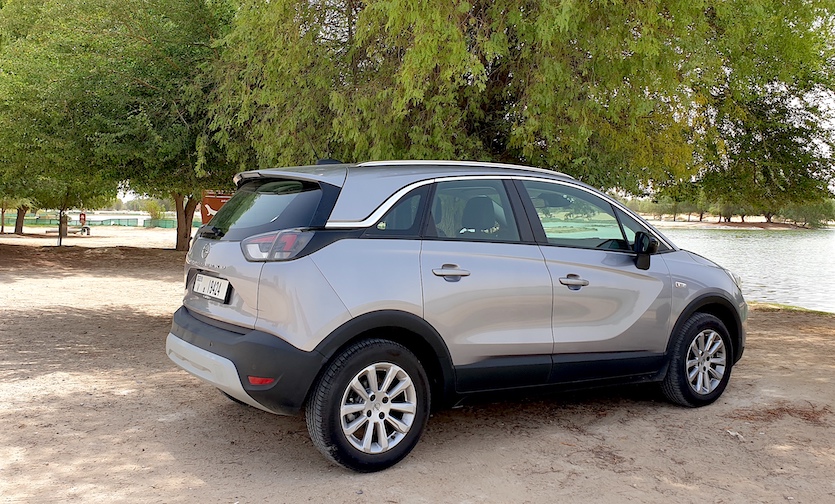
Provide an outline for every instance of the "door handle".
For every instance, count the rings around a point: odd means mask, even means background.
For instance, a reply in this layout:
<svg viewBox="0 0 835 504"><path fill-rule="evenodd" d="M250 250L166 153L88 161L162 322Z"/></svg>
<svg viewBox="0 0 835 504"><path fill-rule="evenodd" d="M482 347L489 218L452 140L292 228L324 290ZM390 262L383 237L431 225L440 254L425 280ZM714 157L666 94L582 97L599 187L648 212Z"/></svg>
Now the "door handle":
<svg viewBox="0 0 835 504"><path fill-rule="evenodd" d="M571 290L578 290L583 287L589 285L589 281L584 279L580 278L580 276L575 274L570 274L565 277L559 278L559 282L563 285L567 286Z"/></svg>
<svg viewBox="0 0 835 504"><path fill-rule="evenodd" d="M458 265L454 264L445 264L440 268L432 269L432 273L436 276L444 277L445 279L453 281L461 278L462 277L469 276L470 272L466 270L460 269Z"/></svg>

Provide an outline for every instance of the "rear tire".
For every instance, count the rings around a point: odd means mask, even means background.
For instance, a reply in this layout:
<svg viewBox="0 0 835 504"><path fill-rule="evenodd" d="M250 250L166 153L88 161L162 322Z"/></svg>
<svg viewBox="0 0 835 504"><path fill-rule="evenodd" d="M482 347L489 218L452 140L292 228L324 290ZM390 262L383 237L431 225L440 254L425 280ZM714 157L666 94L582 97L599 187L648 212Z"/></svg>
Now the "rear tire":
<svg viewBox="0 0 835 504"><path fill-rule="evenodd" d="M397 463L409 454L418 441L428 420L430 403L430 390L426 373L415 355L404 346L387 340L371 339L354 343L336 357L321 376L306 406L306 421L312 441L324 456L335 463L359 472L372 472L385 469Z"/></svg>
<svg viewBox="0 0 835 504"><path fill-rule="evenodd" d="M672 337L671 355L667 373L661 385L662 391L669 401L687 407L697 407L707 405L718 399L726 388L731 374L733 359L733 349L727 329L721 320L712 315L704 313L695 313Z"/></svg>

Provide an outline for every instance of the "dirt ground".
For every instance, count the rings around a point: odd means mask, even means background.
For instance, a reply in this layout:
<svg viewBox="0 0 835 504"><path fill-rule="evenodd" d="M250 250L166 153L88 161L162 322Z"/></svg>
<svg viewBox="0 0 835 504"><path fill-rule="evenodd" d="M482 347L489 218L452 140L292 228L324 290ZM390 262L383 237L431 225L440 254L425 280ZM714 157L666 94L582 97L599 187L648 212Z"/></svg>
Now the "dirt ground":
<svg viewBox="0 0 835 504"><path fill-rule="evenodd" d="M584 502L835 503L835 316L783 310L757 309L751 315L747 350L722 398L710 407L692 410L666 404L649 388L626 388L471 406L434 413L422 440L408 458L390 470L370 475L355 474L329 464L312 446L302 418L282 417L238 405L176 367L164 354L164 341L182 294L182 253L173 251L174 230L96 228L92 237L69 237L64 248L54 248L55 237L0 235L0 503L87 502L243 503L270 502L427 503Z"/></svg>

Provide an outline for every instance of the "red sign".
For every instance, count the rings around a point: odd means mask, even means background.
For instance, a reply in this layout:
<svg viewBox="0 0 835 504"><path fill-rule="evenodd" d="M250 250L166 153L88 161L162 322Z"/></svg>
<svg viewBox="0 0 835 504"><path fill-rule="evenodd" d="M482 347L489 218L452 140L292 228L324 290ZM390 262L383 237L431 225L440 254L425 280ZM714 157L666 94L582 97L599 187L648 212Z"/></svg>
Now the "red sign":
<svg viewBox="0 0 835 504"><path fill-rule="evenodd" d="M202 200L200 206L202 224L208 223L221 207L231 198L232 194L220 191L214 191L204 190L202 193Z"/></svg>

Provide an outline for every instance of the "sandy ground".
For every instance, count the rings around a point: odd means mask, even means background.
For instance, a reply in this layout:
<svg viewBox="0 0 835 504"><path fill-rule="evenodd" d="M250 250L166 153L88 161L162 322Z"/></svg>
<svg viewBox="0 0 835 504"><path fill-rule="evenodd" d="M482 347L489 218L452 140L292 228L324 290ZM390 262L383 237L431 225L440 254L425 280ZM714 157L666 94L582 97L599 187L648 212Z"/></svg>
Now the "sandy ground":
<svg viewBox="0 0 835 504"><path fill-rule="evenodd" d="M751 316L748 348L724 396L713 406L692 411L666 404L649 388L626 388L471 406L435 413L421 442L407 459L390 470L370 475L355 474L329 464L312 446L302 418L280 417L233 403L175 366L164 355L164 340L182 294L182 252L147 247L173 247L174 230L94 229L93 237L69 237L70 247L52 248L54 238L0 236L0 503L85 502L245 503L268 502L430 503L579 502L835 503L835 316L791 311L755 310Z"/></svg>

